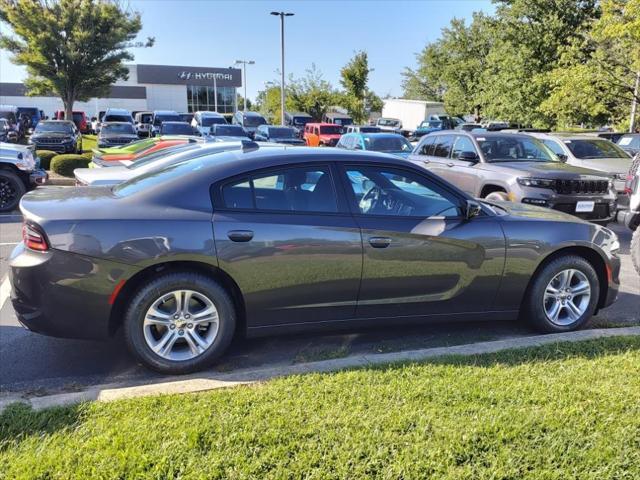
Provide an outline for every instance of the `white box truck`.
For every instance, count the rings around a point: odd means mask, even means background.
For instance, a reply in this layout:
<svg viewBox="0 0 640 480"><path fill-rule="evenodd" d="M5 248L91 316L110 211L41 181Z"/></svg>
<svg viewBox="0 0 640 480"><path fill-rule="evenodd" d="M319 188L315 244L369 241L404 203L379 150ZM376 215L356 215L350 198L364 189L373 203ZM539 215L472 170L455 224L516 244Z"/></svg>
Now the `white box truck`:
<svg viewBox="0 0 640 480"><path fill-rule="evenodd" d="M382 118L393 118L401 120L402 124L402 129L408 131L413 132L423 120L427 119L432 115L442 115L446 114L443 102L437 102L417 100L397 99L385 99L383 101Z"/></svg>

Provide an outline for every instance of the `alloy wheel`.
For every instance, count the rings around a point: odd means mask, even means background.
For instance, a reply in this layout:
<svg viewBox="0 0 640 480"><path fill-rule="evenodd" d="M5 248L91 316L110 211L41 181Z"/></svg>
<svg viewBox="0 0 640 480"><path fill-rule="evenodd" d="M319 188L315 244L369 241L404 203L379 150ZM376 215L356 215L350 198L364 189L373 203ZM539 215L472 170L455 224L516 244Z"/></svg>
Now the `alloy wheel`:
<svg viewBox="0 0 640 480"><path fill-rule="evenodd" d="M10 205L15 203L18 192L14 181L10 178L0 177L0 209L3 209Z"/></svg>
<svg viewBox="0 0 640 480"><path fill-rule="evenodd" d="M218 312L213 302L206 296L201 293L191 290L175 290L163 295L154 301L145 314L143 325L144 338L149 348L156 354L165 359L173 361L181 361L190 360L199 356L209 349L217 337L219 326Z"/></svg>
<svg viewBox="0 0 640 480"><path fill-rule="evenodd" d="M543 301L543 305L547 318L553 323L560 326L568 326L579 320L588 308L591 296L591 285L585 274L579 270L575 269L566 269L555 275L546 287Z"/></svg>

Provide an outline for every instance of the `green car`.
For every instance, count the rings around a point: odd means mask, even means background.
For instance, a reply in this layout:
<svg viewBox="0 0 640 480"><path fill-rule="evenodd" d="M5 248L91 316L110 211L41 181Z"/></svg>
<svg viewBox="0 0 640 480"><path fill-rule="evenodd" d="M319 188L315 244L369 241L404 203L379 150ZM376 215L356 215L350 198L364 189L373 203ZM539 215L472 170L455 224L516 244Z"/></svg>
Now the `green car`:
<svg viewBox="0 0 640 480"><path fill-rule="evenodd" d="M134 154L148 147L154 143L160 140L161 137L154 137L150 138L143 139L129 143L128 144L115 147L96 148L92 149L92 150L95 155L124 154L131 153L129 154Z"/></svg>

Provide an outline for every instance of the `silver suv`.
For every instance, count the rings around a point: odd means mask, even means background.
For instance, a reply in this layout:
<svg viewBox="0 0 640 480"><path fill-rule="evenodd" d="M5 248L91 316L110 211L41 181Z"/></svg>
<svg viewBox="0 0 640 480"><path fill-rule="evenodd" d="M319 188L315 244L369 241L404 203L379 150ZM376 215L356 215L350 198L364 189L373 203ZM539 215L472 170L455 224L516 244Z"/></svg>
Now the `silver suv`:
<svg viewBox="0 0 640 480"><path fill-rule="evenodd" d="M17 207L23 194L36 186L45 184L48 178L48 174L44 170L40 168L40 161L35 154L35 150L33 146L27 146L4 143L0 143L0 212L11 211Z"/></svg>
<svg viewBox="0 0 640 480"><path fill-rule="evenodd" d="M544 144L528 135L496 132L443 131L425 135L414 150L409 159L447 180L472 196L491 200L520 202L549 208L570 214L605 225L614 219L616 211L616 195L609 177L599 172L566 164L560 161Z"/></svg>

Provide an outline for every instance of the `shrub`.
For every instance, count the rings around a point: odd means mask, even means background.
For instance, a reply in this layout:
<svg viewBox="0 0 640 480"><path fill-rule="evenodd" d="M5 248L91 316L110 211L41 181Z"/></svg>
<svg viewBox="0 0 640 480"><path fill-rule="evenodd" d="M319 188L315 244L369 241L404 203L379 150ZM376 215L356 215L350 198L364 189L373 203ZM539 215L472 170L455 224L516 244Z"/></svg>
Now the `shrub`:
<svg viewBox="0 0 640 480"><path fill-rule="evenodd" d="M73 171L77 168L87 168L91 158L84 155L74 154L64 154L60 155L56 155L51 161L51 171L52 171L62 176L69 177L73 177Z"/></svg>
<svg viewBox="0 0 640 480"><path fill-rule="evenodd" d="M51 159L55 156L59 154L55 152L48 150L36 150L36 156L40 158L40 165L42 169L49 170L50 166Z"/></svg>

